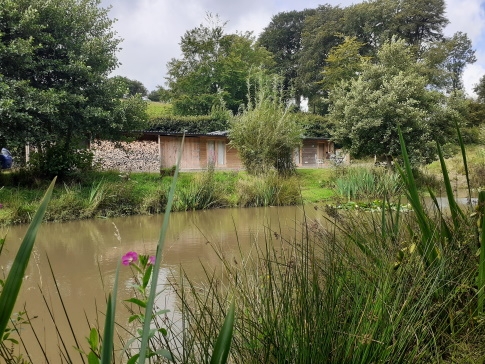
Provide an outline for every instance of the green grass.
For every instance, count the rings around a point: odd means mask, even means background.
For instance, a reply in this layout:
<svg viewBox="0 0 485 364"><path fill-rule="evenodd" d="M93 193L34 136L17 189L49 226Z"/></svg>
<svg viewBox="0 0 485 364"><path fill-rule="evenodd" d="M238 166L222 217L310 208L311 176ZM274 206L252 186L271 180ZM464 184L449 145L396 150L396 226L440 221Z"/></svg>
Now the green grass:
<svg viewBox="0 0 485 364"><path fill-rule="evenodd" d="M298 169L297 172L301 187L301 193L302 197L305 202L318 202L332 198L335 194L331 185L331 181L335 173L333 169L325 168L326 169Z"/></svg>
<svg viewBox="0 0 485 364"><path fill-rule="evenodd" d="M159 102L153 102L149 101L147 105L147 112L149 119L152 119L170 115L172 115L172 105L170 104Z"/></svg>
<svg viewBox="0 0 485 364"><path fill-rule="evenodd" d="M296 177L286 179L269 176L263 178L250 176L243 171L214 171L207 180L207 172L187 172L179 174L173 211L220 207L239 207L281 205L292 205L300 203L302 196L304 202L316 202L329 199L333 194L330 182L333 173L331 169L303 169L297 171ZM167 202L168 188L173 178L168 176L163 177L154 173L139 173L123 174L116 172L90 172L70 182L59 183L55 186L52 199L45 216L47 221L65 221L78 219L159 213L163 211ZM47 185L41 181L32 183L32 178L21 177L25 180L13 174L0 174L0 203L4 206L0 210L0 225L9 225L29 222L35 211Z"/></svg>

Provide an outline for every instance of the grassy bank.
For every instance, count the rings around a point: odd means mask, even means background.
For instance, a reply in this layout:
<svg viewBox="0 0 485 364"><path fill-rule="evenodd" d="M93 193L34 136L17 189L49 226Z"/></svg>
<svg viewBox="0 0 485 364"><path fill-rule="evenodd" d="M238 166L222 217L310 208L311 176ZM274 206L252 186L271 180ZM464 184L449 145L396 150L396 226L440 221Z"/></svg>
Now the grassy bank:
<svg viewBox="0 0 485 364"><path fill-rule="evenodd" d="M211 171L183 173L179 175L172 211L183 211L196 209L290 205L301 204L302 198L306 202L315 202L332 197L333 193L327 182L332 178L332 170L328 169L308 170L298 170L297 175L289 178L282 178L272 174L261 177L248 176L245 172L227 171ZM53 197L44 218L48 221L64 221L100 217L109 217L139 214L155 214L164 211L167 201L167 191L173 177L147 173L122 174L115 172L91 172L69 182L58 183L53 192ZM0 224L9 225L29 222L39 203L47 184L21 172L0 173Z"/></svg>

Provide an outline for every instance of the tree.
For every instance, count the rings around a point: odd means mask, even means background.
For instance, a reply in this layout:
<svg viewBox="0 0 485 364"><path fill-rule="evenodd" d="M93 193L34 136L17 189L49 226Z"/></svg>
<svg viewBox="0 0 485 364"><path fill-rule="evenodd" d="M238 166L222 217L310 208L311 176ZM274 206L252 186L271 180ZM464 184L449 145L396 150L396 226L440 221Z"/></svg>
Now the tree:
<svg viewBox="0 0 485 364"><path fill-rule="evenodd" d="M429 1L415 0L372 0L344 8L334 7L330 5L319 6L314 13L305 19L301 40L302 46L299 59L298 72L298 82L304 86L303 92L315 112L322 114L327 112L326 104L320 102L325 97L328 90L322 89L321 84L323 77L322 70L327 66L326 61L329 55L330 50L341 43L341 35L353 37L363 45L359 51L360 55L374 57L382 44L391 40L395 36L399 37L412 47L414 57L418 59L425 47L430 43L443 38L443 28L448 22L445 16L445 7L444 0L433 0Z"/></svg>
<svg viewBox="0 0 485 364"><path fill-rule="evenodd" d="M138 94L142 96L146 96L148 94L148 90L145 87L142 82L136 80L132 80L126 77L122 76L114 76L113 79L114 81L119 83L120 87L124 88L126 91L124 95L129 96L134 96Z"/></svg>
<svg viewBox="0 0 485 364"><path fill-rule="evenodd" d="M301 141L302 129L296 121L294 115L290 113L289 108L284 102L282 91L282 79L275 76L269 77L259 74L254 80L253 84L249 83L248 91L255 90L249 97L248 105L237 115L231 120L230 135L231 143L238 151L248 173L253 174L265 173L273 169L277 170L281 175L294 170L293 153L294 149L300 145Z"/></svg>
<svg viewBox="0 0 485 364"><path fill-rule="evenodd" d="M350 79L358 77L365 63L370 61L370 57L365 57L359 54L359 50L365 45L357 40L356 37L351 37L345 36L343 43L336 46L331 49L325 62L326 65L322 73L323 74L323 78L321 82L324 90L330 90L342 81L349 81Z"/></svg>
<svg viewBox="0 0 485 364"><path fill-rule="evenodd" d="M0 0L0 118L2 125L0 136L13 149L29 143L38 149L38 167L47 174L65 174L78 165L79 147L92 137L118 138L125 129L127 104L122 103L120 89L108 76L119 65L115 55L120 41L112 30L113 21L108 18L106 9L99 8L100 0L95 0ZM58 162L53 162L54 156Z"/></svg>
<svg viewBox="0 0 485 364"><path fill-rule="evenodd" d="M302 91L300 86L296 83L299 54L302 48L301 39L301 35L305 19L309 16L315 13L315 9L306 9L302 11L281 12L272 17L270 24L263 30L258 39L258 44L264 47L273 54L275 62L274 66L271 70L275 73L284 77L283 85L285 92L293 88L295 93L295 99L298 107Z"/></svg>
<svg viewBox="0 0 485 364"><path fill-rule="evenodd" d="M148 99L155 102L165 102L167 103L171 101L172 95L171 91L166 89L161 86L157 86L157 88L149 93L148 95Z"/></svg>
<svg viewBox="0 0 485 364"><path fill-rule="evenodd" d="M343 22L344 10L339 7L334 7L327 4L317 8L314 14L307 17L304 26L302 33L302 49L300 53L298 67L298 83L302 85L302 89L303 95L309 99L309 105L314 113L326 114L326 106L321 103L322 96L327 96L319 83L322 79L322 69L326 66L325 62L331 49L342 41L340 35Z"/></svg>
<svg viewBox="0 0 485 364"><path fill-rule="evenodd" d="M434 78L432 83L439 88L442 88L449 92L455 93L460 90L463 90L462 75L467 64L472 64L476 61L475 52L472 47L472 44L466 33L458 32L451 37L443 38L442 40L431 43L429 48L424 54L424 59L428 62L430 70Z"/></svg>
<svg viewBox="0 0 485 364"><path fill-rule="evenodd" d="M436 157L435 141L445 144L453 133L453 121L460 118L459 114L448 106L446 97L441 93L427 88L428 82L425 76L425 66L416 62L408 45L402 40L392 40L384 45L377 55L376 64L365 63L361 74L356 79L352 79L346 84L339 84L329 95L330 107L329 120L335 124L334 140L348 150L353 156L360 157L376 155L386 156L390 159L401 154L397 128L400 127L414 164L429 162Z"/></svg>
<svg viewBox="0 0 485 364"><path fill-rule="evenodd" d="M478 101L482 103L485 103L485 75L483 75L479 80L478 84L476 84L473 90L477 94L478 98Z"/></svg>
<svg viewBox="0 0 485 364"><path fill-rule="evenodd" d="M224 28L225 24L221 24L218 18L214 18L209 15L210 26L202 25L186 32L182 38L180 43L183 56L179 59L172 59L167 66L168 72L167 83L172 92L174 112L180 115L204 115L209 114L212 106L219 104L222 97L227 108L235 113L241 105L246 103L246 80L251 69L259 66L268 67L273 65L272 55L262 47L256 45L252 33L236 34L224 34Z"/></svg>

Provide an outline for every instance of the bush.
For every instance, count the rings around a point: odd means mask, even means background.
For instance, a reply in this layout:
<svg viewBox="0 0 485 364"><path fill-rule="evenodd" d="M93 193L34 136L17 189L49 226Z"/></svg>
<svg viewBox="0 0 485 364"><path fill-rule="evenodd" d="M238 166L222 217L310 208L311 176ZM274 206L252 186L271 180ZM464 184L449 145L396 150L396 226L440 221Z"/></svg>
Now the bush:
<svg viewBox="0 0 485 364"><path fill-rule="evenodd" d="M76 149L66 150L60 146L53 145L48 148L42 153L36 152L32 154L29 163L30 169L38 176L47 179L51 179L56 176L60 179L74 175L77 172L85 172L93 169L93 152L86 149Z"/></svg>
<svg viewBox="0 0 485 364"><path fill-rule="evenodd" d="M295 167L293 159L293 151L301 144L302 127L296 122L296 116L289 111L289 107L284 104L281 86L281 80L277 78L265 78L261 74L254 85L249 86L250 91L254 86L255 94L249 96L250 101L240 114L234 116L231 121L230 142L238 151L247 172L251 174L265 173L273 169L282 174L288 174L293 172Z"/></svg>
<svg viewBox="0 0 485 364"><path fill-rule="evenodd" d="M295 205L299 203L301 199L300 195L299 180L295 177L282 177L273 172L265 175L255 176L249 176L245 179L240 179L236 185L236 189L238 197L238 205L242 207L282 206L285 205Z"/></svg>

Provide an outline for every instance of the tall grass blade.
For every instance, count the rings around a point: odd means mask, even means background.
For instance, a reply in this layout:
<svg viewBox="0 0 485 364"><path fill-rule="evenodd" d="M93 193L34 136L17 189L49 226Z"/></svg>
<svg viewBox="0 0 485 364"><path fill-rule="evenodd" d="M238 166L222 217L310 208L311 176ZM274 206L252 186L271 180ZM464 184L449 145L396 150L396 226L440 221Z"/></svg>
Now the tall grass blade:
<svg viewBox="0 0 485 364"><path fill-rule="evenodd" d="M234 323L235 311L235 300L233 299L229 310L225 318L223 326L221 330L217 339L211 359L210 364L226 364L230 349L232 340Z"/></svg>
<svg viewBox="0 0 485 364"><path fill-rule="evenodd" d="M54 178L45 194L41 203L31 222L13 263L0 296L0 339L1 341L13 310L24 276L30 257L36 237L38 229L41 224L49 202L51 198L56 178Z"/></svg>
<svg viewBox="0 0 485 364"><path fill-rule="evenodd" d="M175 172L172 181L166 206L161 230L157 247L155 263L152 272L152 278L149 296L146 307L142 339L140 347L140 352L139 363L144 364L148 348L148 344L150 331L150 327L155 298L157 294L157 287L159 270L161 263L163 249L165 240L166 232L168 228L170 213L172 208L178 176L183 150L185 138L185 133L182 138L181 145L179 150Z"/></svg>
<svg viewBox="0 0 485 364"><path fill-rule="evenodd" d="M111 364L114 333L114 315L115 311L113 307L116 300L112 300L111 292L108 296L106 316L104 329L102 350L101 355L101 364Z"/></svg>
<svg viewBox="0 0 485 364"><path fill-rule="evenodd" d="M114 341L114 335L115 317L119 274L121 259L118 260L113 289L113 295L109 294L108 298L104 330L103 337L103 342L101 352L101 364L110 364L112 357L113 353Z"/></svg>
<svg viewBox="0 0 485 364"><path fill-rule="evenodd" d="M471 199L471 190L470 183L468 166L464 143L462 137L460 129L458 124L456 120L455 121L455 126L456 126L459 143L461 150L466 179L467 182L468 194L469 199Z"/></svg>
<svg viewBox="0 0 485 364"><path fill-rule="evenodd" d="M437 143L438 154L442 171L443 181L444 179L445 188L452 218L456 230L458 228L461 222L464 217L463 213L457 204L454 197L453 191L449 177L449 176L440 145ZM461 217L461 219L458 218Z"/></svg>
<svg viewBox="0 0 485 364"><path fill-rule="evenodd" d="M427 267L437 263L437 259L439 258L438 248L433 243L433 231L428 217L422 205L414 178L409 158L400 127L398 130L404 166L404 170L397 164L397 168L405 184L405 193L415 213L421 234L421 241L419 241L417 245L418 251Z"/></svg>
<svg viewBox="0 0 485 364"><path fill-rule="evenodd" d="M441 226L442 229L441 232L448 241L452 241L453 236L452 235L451 231L443 215L442 210L435 195L432 190L429 187L428 190L430 197L434 204L438 212L440 218Z"/></svg>
<svg viewBox="0 0 485 364"><path fill-rule="evenodd" d="M485 191L480 191L478 199L478 208L480 209L481 227L480 255L479 265L478 282L478 313L481 314L483 313L485 298L485 242Z"/></svg>

